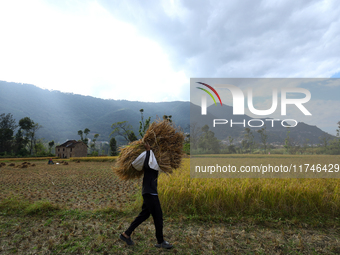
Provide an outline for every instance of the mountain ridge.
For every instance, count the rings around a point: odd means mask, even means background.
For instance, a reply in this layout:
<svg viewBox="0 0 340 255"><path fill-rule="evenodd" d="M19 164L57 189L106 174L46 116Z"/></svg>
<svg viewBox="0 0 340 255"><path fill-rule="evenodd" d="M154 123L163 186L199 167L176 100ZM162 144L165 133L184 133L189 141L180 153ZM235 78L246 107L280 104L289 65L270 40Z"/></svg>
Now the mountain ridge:
<svg viewBox="0 0 340 255"><path fill-rule="evenodd" d="M91 129L90 138L96 133L100 134L98 140L109 141L109 136L112 131L111 126L114 122L127 121L132 127L137 136L141 117L139 110L144 108L144 119L149 117L153 120L164 115L172 115L175 123L183 127L188 124L184 119L190 119L189 107L180 107L184 104L189 105L189 102L184 102L180 101L159 103L155 102L144 102L123 100L103 99L52 90L42 89L30 84L22 84L0 81L0 112L12 114L17 123L23 117L29 117L34 121L42 125L42 129L38 131L38 136L50 140L62 142L68 139L78 139L77 131L87 128ZM179 117L179 107L182 112Z"/></svg>
<svg viewBox="0 0 340 255"><path fill-rule="evenodd" d="M33 85L10 82L0 81L0 113L11 113L16 121L17 124L22 117L29 117L34 121L43 126L38 132L38 138L44 138L49 141L53 140L58 143L61 143L68 139L79 139L78 130L90 129L89 139L95 134L100 134L98 141L108 141L112 132L111 125L116 122L126 121L132 126L135 133L138 137L139 122L141 118L139 110L144 108L144 120L150 116L152 121L165 115L172 115L172 120L183 129L184 132L189 132L189 123L194 121L200 117L200 126L207 124L212 131L212 119L219 117L227 119L233 118L235 121L252 118L246 115L238 116L232 116L232 107L225 104L223 109L216 109L211 106L207 107L207 117L201 122L200 107L186 101L158 102L147 102L109 99L102 99L90 96L86 96L70 93L65 93L55 90L42 89ZM290 136L301 144L308 138L310 142L315 144L319 142L318 138L324 135L330 137L335 137L328 134L317 127L301 122L295 128L291 128ZM218 139L223 140L230 136L238 140L243 139L244 128L240 127L229 129L223 127L219 127L215 130L223 130L220 132L216 132ZM269 141L283 144L286 137L286 128L278 127L268 131ZM257 137L256 131L260 128L251 128Z"/></svg>

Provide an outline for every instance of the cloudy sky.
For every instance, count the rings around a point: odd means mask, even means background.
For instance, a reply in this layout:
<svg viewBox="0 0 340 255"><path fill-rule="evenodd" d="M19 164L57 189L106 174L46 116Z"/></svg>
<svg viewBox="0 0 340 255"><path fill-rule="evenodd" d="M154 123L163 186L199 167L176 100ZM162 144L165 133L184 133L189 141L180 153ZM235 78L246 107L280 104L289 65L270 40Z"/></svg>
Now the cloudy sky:
<svg viewBox="0 0 340 255"><path fill-rule="evenodd" d="M340 77L340 4L335 0L277 0L207 1L191 0L187 1L167 0L162 1L68 0L0 0L0 80L33 84L39 87L108 99L121 99L156 102L163 101L190 101L190 77L213 78L220 77L255 78L321 78ZM326 105L328 98L320 98L320 104ZM340 95L340 86L337 85L334 91Z"/></svg>

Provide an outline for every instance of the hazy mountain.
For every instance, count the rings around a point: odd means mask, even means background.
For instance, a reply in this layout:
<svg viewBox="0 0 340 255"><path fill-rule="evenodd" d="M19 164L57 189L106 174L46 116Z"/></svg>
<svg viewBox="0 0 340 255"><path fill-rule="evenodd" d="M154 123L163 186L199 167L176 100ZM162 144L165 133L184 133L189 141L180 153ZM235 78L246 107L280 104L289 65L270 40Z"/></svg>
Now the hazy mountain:
<svg viewBox="0 0 340 255"><path fill-rule="evenodd" d="M224 105L222 107L213 105L207 107L207 116L201 116L201 107L191 104L191 122L197 122L202 126L206 124L214 131L217 138L221 140L225 139L229 136L233 137L235 142L240 142L244 138L245 130L244 125L237 124L230 127L231 118L234 123L242 123L245 121L247 127L248 127L252 130L256 140L260 141L260 136L256 131L262 128L249 127L247 123L249 120L254 119L246 115L233 115L233 107ZM329 139L335 138L317 127L306 124L302 122L299 122L296 127L289 129L290 133L289 135L292 140L297 143L302 144L306 143L306 139L309 139L308 143L318 144L320 141L319 137L325 136ZM271 118L261 118L265 124L268 136L268 142L271 143L284 144L285 139L287 136L287 128L282 126L279 121L275 121L272 128L272 121L265 121ZM217 125L213 129L213 119L225 119L230 123L221 125ZM259 125L259 122L255 122L251 125ZM283 124L287 125L289 124L285 123Z"/></svg>
<svg viewBox="0 0 340 255"><path fill-rule="evenodd" d="M17 122L22 118L27 116L44 127L38 131L38 136L50 141L52 139L59 142L63 142L67 139L79 139L77 132L88 127L91 131L89 138L93 138L93 134L100 133L98 140L109 140L109 136L112 131L111 126L114 123L120 121L126 121L133 126L135 134L138 135L139 123L141 116L139 110L144 108L144 118L151 116L152 120L156 119L158 115L161 119L163 115L172 115L174 122L184 128L189 123L190 115L189 102L165 102L159 103L133 102L125 100L106 100L92 97L54 91L44 90L33 85L25 84L12 83L0 81L0 113L12 113Z"/></svg>
<svg viewBox="0 0 340 255"><path fill-rule="evenodd" d="M232 116L232 107L223 105L223 107L211 106L207 108L207 115L202 119L200 114L201 108L188 102L177 101L153 103L122 100L106 100L93 97L55 91L44 90L33 85L15 83L0 81L0 113L12 113L17 122L22 118L27 116L44 127L38 131L38 137L44 138L48 141L53 140L60 143L68 139L80 139L77 134L78 130L88 128L91 130L89 138L93 138L96 133L100 134L98 140L108 141L112 124L119 121L127 121L133 128L136 135L138 135L140 116L139 109L144 109L144 119L150 116L153 121L158 115L161 119L163 115L171 115L174 122L182 127L186 133L190 131L188 127L190 120L190 106L192 112L191 117L191 121L196 121L200 116L199 127L208 124L212 130L213 119L219 118L232 119L236 121L248 120L252 118L246 115L238 116ZM304 123L299 123L297 127L291 129L290 135L293 139L302 143L307 139L314 143L319 143L319 137L325 135L332 137L315 126L311 126ZM221 124L217 129L216 136L220 139L226 139L229 135L239 140L243 138L244 129L241 125L231 128ZM275 142L284 143L287 129L278 125L273 128L268 130L269 142Z"/></svg>

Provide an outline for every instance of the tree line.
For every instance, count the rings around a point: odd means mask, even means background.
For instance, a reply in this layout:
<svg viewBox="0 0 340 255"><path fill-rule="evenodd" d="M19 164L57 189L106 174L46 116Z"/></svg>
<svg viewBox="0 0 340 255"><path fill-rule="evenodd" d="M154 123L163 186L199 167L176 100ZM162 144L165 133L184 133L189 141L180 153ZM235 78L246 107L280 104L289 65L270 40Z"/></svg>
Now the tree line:
<svg viewBox="0 0 340 255"><path fill-rule="evenodd" d="M0 115L0 156L13 155L21 156L38 155L44 151L44 146L41 140L38 140L36 135L38 130L43 127L40 124L35 122L28 117L21 118L17 124L11 113L6 114L4 113Z"/></svg>
<svg viewBox="0 0 340 255"><path fill-rule="evenodd" d="M340 155L340 120L337 124L339 129L336 129L337 135L336 133L337 138L331 139L326 135L319 137L319 144L314 144L309 142L307 138L303 144L299 144L290 137L290 129L287 128L286 136L283 147L279 149L268 143L268 135L265 127L255 131L245 127L242 140L235 144L234 137L229 136L223 141L218 140L215 136L214 132L210 131L208 124L200 128L196 122L190 124L190 133L187 137L184 146L184 151L190 154L190 146L192 154L207 154L211 153L216 154L251 153L261 153L268 154L266 153L295 154L331 154Z"/></svg>
<svg viewBox="0 0 340 255"><path fill-rule="evenodd" d="M268 143L268 135L265 127L255 131L245 127L242 141L236 143L233 137L229 136L223 141L218 140L208 126L199 127L197 123L191 123L190 128L190 134L187 134L183 149L185 152L190 153L190 145L193 153L197 154L206 153L220 153L224 154L237 153L269 153L304 154L340 154L340 138L330 139L326 136L319 137L320 143L317 145L310 144L308 138L303 145L296 143L290 136L290 131L288 127L284 144L282 149L275 149L272 145ZM53 156L52 152L55 142L51 141L47 143L48 148L46 151L44 139L37 139L37 131L43 127L28 117L21 118L17 124L12 115L4 113L0 115L0 156L30 156L34 155L39 156ZM105 155L118 155L118 142L115 138L119 137L124 140L120 145L128 144L138 139L131 125L126 121L112 123L111 127L113 130L110 135L111 138L108 144L96 144L99 134L95 134L90 144L88 137L90 129L86 128L77 132L80 137L79 141L84 142L88 147L88 154L95 156L100 154ZM151 121L151 117L144 118L144 110L140 109L141 118L138 133L139 138L143 137ZM172 122L172 116L163 115L163 119ZM340 121L338 121L338 127L336 136L340 137Z"/></svg>
<svg viewBox="0 0 340 255"><path fill-rule="evenodd" d="M34 156L53 156L52 152L55 142L51 141L47 143L48 150L45 149L44 139L37 139L37 131L43 127L40 124L35 122L29 117L25 117L16 122L11 113L6 114L4 113L0 115L0 156L15 156L19 157ZM92 156L97 156L100 154L109 155L118 155L118 145L115 138L119 136L124 139L126 144L133 141L137 140L137 137L133 130L132 126L125 121L113 123L111 127L113 130L110 135L111 137L109 144L100 144L99 147L96 143L100 134L96 134L90 143L88 136L91 131L87 128L77 131L80 138L78 141L84 142L88 147L88 153ZM144 119L143 114L144 110L140 109L141 118L139 130L139 136L143 137L150 124L151 117ZM164 115L163 118L171 121L171 115L169 116Z"/></svg>

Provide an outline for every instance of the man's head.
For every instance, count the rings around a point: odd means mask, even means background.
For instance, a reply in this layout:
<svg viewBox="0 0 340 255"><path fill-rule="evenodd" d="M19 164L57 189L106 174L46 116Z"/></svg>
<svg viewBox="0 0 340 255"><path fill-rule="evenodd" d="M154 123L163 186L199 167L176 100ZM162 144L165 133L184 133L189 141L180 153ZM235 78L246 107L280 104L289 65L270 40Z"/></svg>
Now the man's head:
<svg viewBox="0 0 340 255"><path fill-rule="evenodd" d="M150 150L150 146L146 141L144 144L145 149L148 151Z"/></svg>

